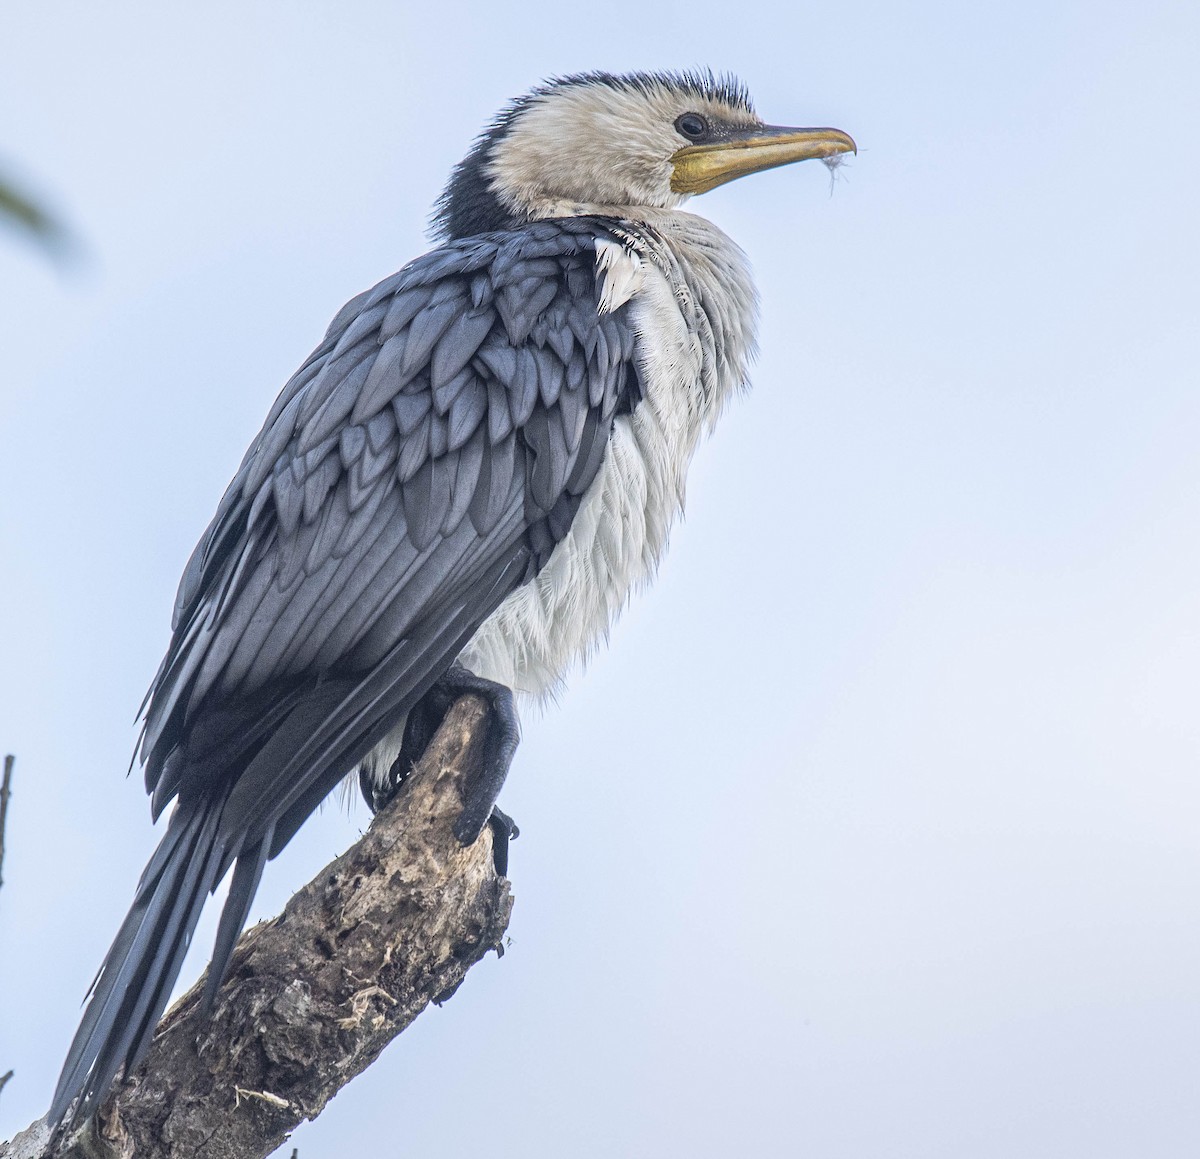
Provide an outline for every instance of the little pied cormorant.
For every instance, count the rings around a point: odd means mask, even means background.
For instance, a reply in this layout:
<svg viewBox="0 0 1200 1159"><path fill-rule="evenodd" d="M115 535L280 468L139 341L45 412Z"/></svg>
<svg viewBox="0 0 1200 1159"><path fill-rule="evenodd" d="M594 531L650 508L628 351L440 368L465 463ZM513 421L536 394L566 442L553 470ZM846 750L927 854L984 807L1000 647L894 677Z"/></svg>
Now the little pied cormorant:
<svg viewBox="0 0 1200 1159"><path fill-rule="evenodd" d="M605 633L635 585L651 576L682 505L685 476L695 445L746 375L755 344L756 294L743 251L708 221L678 209L687 198L749 173L809 158L832 159L856 147L840 130L767 127L739 83L708 74L590 73L548 82L504 109L454 171L435 211L440 245L346 305L278 398L185 569L177 597L171 642L146 699L141 755L155 818L174 800L169 826L140 881L133 905L101 969L53 1098L49 1120L67 1127L93 1113L121 1068L139 1060L168 999L205 899L234 867L209 974L209 1001L219 986L263 870L332 788L356 768L369 799L383 796L408 759L423 704L463 688L484 692L493 707L487 774L456 826L467 844L494 818L502 833L507 820L492 809L518 737L512 693L543 694Z"/></svg>

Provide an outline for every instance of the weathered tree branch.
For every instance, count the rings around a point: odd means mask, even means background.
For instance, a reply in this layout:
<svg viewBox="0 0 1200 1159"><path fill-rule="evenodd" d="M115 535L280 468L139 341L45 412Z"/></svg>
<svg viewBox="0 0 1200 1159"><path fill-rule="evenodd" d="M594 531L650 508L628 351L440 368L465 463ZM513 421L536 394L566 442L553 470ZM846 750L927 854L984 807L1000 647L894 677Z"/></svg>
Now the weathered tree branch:
<svg viewBox="0 0 1200 1159"><path fill-rule="evenodd" d="M11 796L11 786L12 774L15 758L11 753L4 757L3 772L0 782L0 886L3 886L3 865L5 850L5 831L9 801Z"/></svg>
<svg viewBox="0 0 1200 1159"><path fill-rule="evenodd" d="M0 775L0 886L4 885L2 872L5 850L5 837L8 807L11 794L12 771L16 759L11 753L4 757L2 777ZM13 1070L9 1068L0 1078L0 1093L13 1075Z"/></svg>
<svg viewBox="0 0 1200 1159"><path fill-rule="evenodd" d="M494 870L490 829L473 847L462 849L450 830L461 809L463 784L477 772L488 717L481 699L468 695L455 704L397 800L380 812L363 838L293 897L281 915L244 933L210 1019L197 1013L203 979L163 1017L147 1058L102 1108L97 1121L66 1141L59 1155L92 1159L173 1159L202 1154L207 1159L249 1159L270 1154L302 1120L316 1117L339 1088L367 1067L427 1005L450 997L470 967L492 949L499 951L513 902L508 882ZM31 1159L48 1154L45 1125L38 1123L0 1149L2 1159Z"/></svg>

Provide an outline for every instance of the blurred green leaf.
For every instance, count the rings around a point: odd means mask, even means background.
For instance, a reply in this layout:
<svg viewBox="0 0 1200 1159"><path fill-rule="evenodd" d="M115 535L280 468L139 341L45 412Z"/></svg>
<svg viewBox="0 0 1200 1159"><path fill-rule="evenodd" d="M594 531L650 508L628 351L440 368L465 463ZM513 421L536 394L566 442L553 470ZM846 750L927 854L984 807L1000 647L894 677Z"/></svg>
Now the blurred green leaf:
<svg viewBox="0 0 1200 1159"><path fill-rule="evenodd" d="M64 225L32 196L14 186L10 180L0 176L0 226L11 228L30 237L57 258L68 258L75 249L73 239Z"/></svg>

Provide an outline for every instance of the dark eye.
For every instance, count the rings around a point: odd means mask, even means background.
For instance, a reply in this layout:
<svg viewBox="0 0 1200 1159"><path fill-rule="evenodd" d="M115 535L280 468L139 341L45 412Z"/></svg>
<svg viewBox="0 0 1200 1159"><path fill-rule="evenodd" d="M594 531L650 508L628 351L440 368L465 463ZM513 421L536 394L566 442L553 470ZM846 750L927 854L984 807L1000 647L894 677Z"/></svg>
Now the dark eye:
<svg viewBox="0 0 1200 1159"><path fill-rule="evenodd" d="M689 112L678 117L674 124L676 129L684 136L693 140L698 140L706 135L708 131L708 124L704 117L698 114Z"/></svg>

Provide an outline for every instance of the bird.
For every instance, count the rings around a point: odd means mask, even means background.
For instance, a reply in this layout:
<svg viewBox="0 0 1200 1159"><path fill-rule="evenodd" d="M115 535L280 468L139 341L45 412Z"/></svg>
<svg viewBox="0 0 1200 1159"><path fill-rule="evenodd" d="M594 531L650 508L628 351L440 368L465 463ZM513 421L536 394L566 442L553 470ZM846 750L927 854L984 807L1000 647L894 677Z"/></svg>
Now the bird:
<svg viewBox="0 0 1200 1159"><path fill-rule="evenodd" d="M142 705L139 750L154 820L172 805L169 822L94 984L47 1113L58 1131L82 1123L143 1056L179 972L205 900L232 869L204 994L212 1005L265 867L336 785L355 774L373 808L394 794L440 706L463 690L480 693L490 706L484 768L454 827L459 842L472 844L491 823L501 850L515 827L495 805L519 739L516 700L547 695L603 638L633 590L653 576L682 503L692 452L750 374L759 303L746 254L711 222L680 208L690 198L745 175L812 158L834 165L857 146L839 129L774 127L759 119L745 85L724 73L692 72L581 73L547 80L504 107L453 170L433 213L434 248L346 304L271 408L181 576L167 651Z"/></svg>

